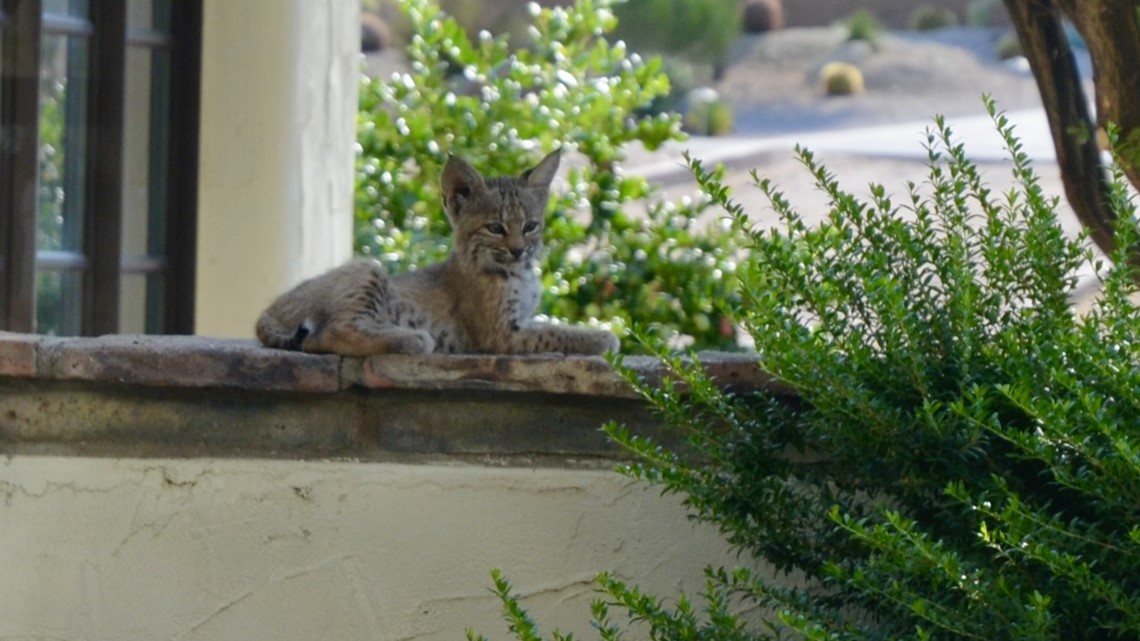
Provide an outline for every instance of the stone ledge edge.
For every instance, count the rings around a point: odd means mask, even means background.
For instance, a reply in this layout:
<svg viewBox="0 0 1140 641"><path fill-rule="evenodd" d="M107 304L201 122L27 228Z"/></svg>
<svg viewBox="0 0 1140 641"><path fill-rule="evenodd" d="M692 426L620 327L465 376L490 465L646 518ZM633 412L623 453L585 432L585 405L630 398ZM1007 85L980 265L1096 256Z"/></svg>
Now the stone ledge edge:
<svg viewBox="0 0 1140 641"><path fill-rule="evenodd" d="M352 388L418 390L480 390L581 395L632 399L640 397L603 358L549 354L521 356L489 355L396 355L357 359L266 349L252 340L163 335L116 335L68 338L6 332L0 332L0 377L30 378L95 382L107 384L175 388L217 388L300 393L331 393ZM698 355L699 362L724 386L740 390L768 389L787 392L786 387L757 368L754 355L706 351ZM665 377L664 367L656 357L627 356L623 362L651 384Z"/></svg>

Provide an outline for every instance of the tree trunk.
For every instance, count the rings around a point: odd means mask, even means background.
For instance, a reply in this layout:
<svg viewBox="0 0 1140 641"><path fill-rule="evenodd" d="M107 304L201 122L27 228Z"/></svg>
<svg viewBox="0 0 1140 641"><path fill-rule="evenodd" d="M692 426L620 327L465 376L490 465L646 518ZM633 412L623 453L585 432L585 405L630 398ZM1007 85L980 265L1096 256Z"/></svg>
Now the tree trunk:
<svg viewBox="0 0 1140 641"><path fill-rule="evenodd" d="M1092 240L1106 253L1111 253L1116 247L1113 230L1115 214L1108 205L1108 185L1106 173L1101 165L1096 137L1074 57L1063 30L1060 7L1051 0L1003 0L1006 6L1038 85L1050 126L1060 170L1067 197L1079 220L1089 229ZM1079 2L1086 13L1107 14L1109 5L1133 4L1112 0L1062 0L1070 11ZM1114 87L1113 97L1125 91L1138 92L1140 84ZM1098 98L1102 95L1100 75L1095 75ZM1110 48L1114 43L1106 42L1095 50L1090 46L1090 52Z"/></svg>
<svg viewBox="0 0 1140 641"><path fill-rule="evenodd" d="M1093 65L1098 130L1103 133L1110 122L1118 127L1120 135L1119 161L1130 182L1140 190L1140 2L1133 0L1056 0L1066 16L1072 22L1087 44Z"/></svg>

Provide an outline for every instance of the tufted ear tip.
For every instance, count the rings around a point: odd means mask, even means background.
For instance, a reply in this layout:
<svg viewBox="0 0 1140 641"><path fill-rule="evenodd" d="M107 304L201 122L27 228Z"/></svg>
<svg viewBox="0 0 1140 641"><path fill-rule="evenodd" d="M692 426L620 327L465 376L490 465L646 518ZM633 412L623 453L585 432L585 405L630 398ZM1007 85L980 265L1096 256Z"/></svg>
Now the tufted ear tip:
<svg viewBox="0 0 1140 641"><path fill-rule="evenodd" d="M562 146L549 153L534 167L524 172L522 176L528 187L537 188L549 188L559 168Z"/></svg>
<svg viewBox="0 0 1140 641"><path fill-rule="evenodd" d="M450 154L448 160L444 167L441 178L441 186L445 205L450 215L455 215L461 200L468 198L473 194L483 190L485 186L483 177L468 163L460 157Z"/></svg>

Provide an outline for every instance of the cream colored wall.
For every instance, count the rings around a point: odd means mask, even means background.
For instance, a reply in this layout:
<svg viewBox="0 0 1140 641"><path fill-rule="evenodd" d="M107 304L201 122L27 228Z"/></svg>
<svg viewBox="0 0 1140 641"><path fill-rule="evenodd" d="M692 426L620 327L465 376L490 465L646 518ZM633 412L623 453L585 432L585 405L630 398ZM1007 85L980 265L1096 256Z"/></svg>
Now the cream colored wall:
<svg viewBox="0 0 1140 641"><path fill-rule="evenodd" d="M703 565L736 561L713 530L689 523L678 502L608 471L248 460L131 460L18 456L0 460L0 638L102 639L459 640L468 625L497 639L507 638L490 586L489 569L499 566L508 574L541 624L587 636L593 575L607 569L665 595L700 590ZM347 259L351 249L353 139L358 61L358 0L205 0L197 332L204 335L249 336L256 315L274 295L301 279Z"/></svg>
<svg viewBox="0 0 1140 641"><path fill-rule="evenodd" d="M75 639L293 640L457 641L470 626L494 639L509 639L489 587L489 569L502 568L546 633L556 627L595 639L588 626L594 574L608 569L664 596L676 596L682 587L694 594L702 588L701 568L706 562L731 565L737 561L712 529L688 522L677 500L610 472L451 466L278 461L137 460L17 457L0 461L0 638Z"/></svg>
<svg viewBox="0 0 1140 641"><path fill-rule="evenodd" d="M196 332L205 336L250 337L257 314L277 294L301 280L350 258L355 120L360 59L359 0L206 0L204 5L198 267Z"/></svg>

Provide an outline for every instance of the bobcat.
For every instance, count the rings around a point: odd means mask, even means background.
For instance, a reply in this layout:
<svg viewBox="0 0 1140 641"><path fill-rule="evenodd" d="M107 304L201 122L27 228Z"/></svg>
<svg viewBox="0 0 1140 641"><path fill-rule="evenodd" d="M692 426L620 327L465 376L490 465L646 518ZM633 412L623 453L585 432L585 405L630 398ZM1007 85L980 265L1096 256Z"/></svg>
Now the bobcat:
<svg viewBox="0 0 1140 641"><path fill-rule="evenodd" d="M572 354L597 354L618 349L617 336L605 330L538 323L532 319L542 291L535 264L541 252L545 210L550 187L561 158L557 150L518 177L484 178L464 160L453 156L446 162L441 179L444 205L454 233L455 249L447 260L413 272L389 276L375 261L357 260L303 282L277 299L260 317L255 330L260 341L270 347L358 357L392 353L490 353L521 354L553 352Z"/></svg>

